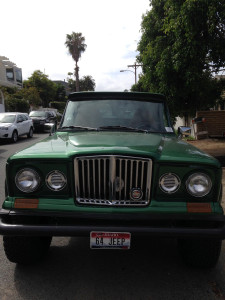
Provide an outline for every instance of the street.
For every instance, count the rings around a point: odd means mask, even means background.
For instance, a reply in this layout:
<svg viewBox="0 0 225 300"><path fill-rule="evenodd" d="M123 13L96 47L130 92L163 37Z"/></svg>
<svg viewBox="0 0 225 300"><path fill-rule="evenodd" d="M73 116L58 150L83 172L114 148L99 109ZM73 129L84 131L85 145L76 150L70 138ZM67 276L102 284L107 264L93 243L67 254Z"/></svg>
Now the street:
<svg viewBox="0 0 225 300"><path fill-rule="evenodd" d="M122 299L205 299L225 299L225 243L224 243L219 262L216 268L212 270L193 269L185 266L179 256L176 245L176 241L172 239L149 239L139 238L132 241L131 250L89 250L89 238L53 238L49 254L45 260L35 265L29 266L18 266L8 261L4 253L1 238L0 247L0 300L23 299L29 300L38 299L69 299L105 299L109 300ZM1 169L0 188L1 204L4 199L5 164L8 156L44 138L48 134L35 134L32 139L22 138L16 144L0 143L0 165Z"/></svg>

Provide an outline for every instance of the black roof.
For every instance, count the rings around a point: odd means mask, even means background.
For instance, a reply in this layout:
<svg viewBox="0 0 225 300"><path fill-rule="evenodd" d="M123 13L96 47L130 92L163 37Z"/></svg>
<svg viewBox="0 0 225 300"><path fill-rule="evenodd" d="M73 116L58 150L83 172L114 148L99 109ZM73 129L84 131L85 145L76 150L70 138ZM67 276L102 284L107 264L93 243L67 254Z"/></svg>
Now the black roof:
<svg viewBox="0 0 225 300"><path fill-rule="evenodd" d="M68 100L77 100L96 99L118 99L137 100L148 100L160 102L164 102L165 100L165 96L161 94L149 93L143 92L145 93L139 92L94 92L90 91L92 92L75 92L70 94L68 98L70 99Z"/></svg>

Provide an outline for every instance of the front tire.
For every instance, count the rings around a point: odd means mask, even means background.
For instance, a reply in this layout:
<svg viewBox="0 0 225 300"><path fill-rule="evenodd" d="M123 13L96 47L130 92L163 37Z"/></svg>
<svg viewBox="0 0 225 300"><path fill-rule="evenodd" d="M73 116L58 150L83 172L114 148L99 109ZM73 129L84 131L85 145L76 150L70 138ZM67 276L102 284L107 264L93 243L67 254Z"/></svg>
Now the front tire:
<svg viewBox="0 0 225 300"><path fill-rule="evenodd" d="M33 136L33 128L31 127L28 134L27 133L27 138L32 138Z"/></svg>
<svg viewBox="0 0 225 300"><path fill-rule="evenodd" d="M16 130L14 130L12 134L11 141L11 142L16 143L18 140L18 134Z"/></svg>
<svg viewBox="0 0 225 300"><path fill-rule="evenodd" d="M20 264L31 264L42 259L47 253L49 249L51 243L52 237L37 237L15 236L3 236L3 240L4 250L7 257L9 261Z"/></svg>
<svg viewBox="0 0 225 300"><path fill-rule="evenodd" d="M221 240L215 239L181 239L179 240L178 241L178 248L182 258L187 265L195 267L204 268L213 268L217 263L220 255L222 242Z"/></svg>

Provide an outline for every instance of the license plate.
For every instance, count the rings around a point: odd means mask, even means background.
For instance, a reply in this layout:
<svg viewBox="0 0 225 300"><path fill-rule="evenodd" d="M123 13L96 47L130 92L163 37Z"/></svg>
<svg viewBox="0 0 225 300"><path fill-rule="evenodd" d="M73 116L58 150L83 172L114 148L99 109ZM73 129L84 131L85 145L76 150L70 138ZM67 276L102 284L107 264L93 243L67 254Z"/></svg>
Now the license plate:
<svg viewBox="0 0 225 300"><path fill-rule="evenodd" d="M129 249L130 247L131 238L131 234L127 232L91 232L90 235L90 248L95 249Z"/></svg>

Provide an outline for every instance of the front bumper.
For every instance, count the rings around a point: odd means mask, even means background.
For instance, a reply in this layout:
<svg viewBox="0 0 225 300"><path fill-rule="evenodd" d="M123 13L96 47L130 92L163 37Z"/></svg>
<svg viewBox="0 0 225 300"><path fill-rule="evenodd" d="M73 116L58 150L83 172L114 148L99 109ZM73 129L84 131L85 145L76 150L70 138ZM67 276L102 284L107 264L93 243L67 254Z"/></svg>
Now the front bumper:
<svg viewBox="0 0 225 300"><path fill-rule="evenodd" d="M38 123L34 123L33 121L33 124L34 130L39 131L37 130L42 130L43 132L44 128L44 127L46 123L41 123L43 124Z"/></svg>
<svg viewBox="0 0 225 300"><path fill-rule="evenodd" d="M213 214L142 214L130 215L126 214L92 213L52 212L47 211L43 212L29 211L10 211L2 209L0 212L0 235L41 236L89 236L91 231L127 232L129 232L134 235L141 235L167 237L186 238L210 238L225 239L225 215Z"/></svg>
<svg viewBox="0 0 225 300"><path fill-rule="evenodd" d="M0 130L0 139L6 139L11 137L11 132L7 131L9 130L5 131L6 130L2 131L4 130Z"/></svg>

